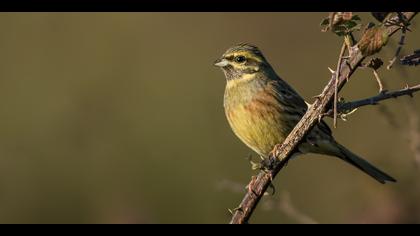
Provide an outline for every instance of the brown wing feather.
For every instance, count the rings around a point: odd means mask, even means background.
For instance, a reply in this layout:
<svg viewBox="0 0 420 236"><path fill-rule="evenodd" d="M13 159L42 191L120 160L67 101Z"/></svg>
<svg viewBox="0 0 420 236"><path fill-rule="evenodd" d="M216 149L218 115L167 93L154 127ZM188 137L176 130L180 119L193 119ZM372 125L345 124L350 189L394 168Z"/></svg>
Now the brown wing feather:
<svg viewBox="0 0 420 236"><path fill-rule="evenodd" d="M285 103L285 105L289 107L288 110L292 112L296 117L294 126L297 124L306 112L308 106L304 100L292 87L279 77L277 79L270 82L271 86L275 87L275 91L277 91L278 96L281 103ZM332 135L332 132L328 125L325 121L321 120L321 121L317 126L322 132L330 136Z"/></svg>

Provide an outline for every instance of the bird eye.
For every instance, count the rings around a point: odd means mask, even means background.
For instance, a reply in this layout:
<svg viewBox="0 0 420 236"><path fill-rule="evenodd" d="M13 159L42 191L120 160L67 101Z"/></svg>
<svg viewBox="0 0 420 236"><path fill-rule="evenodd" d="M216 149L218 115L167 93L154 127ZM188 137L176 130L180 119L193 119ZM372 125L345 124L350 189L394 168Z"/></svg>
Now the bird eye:
<svg viewBox="0 0 420 236"><path fill-rule="evenodd" d="M234 58L235 62L240 63L247 61L245 60L247 59L243 56L237 56Z"/></svg>

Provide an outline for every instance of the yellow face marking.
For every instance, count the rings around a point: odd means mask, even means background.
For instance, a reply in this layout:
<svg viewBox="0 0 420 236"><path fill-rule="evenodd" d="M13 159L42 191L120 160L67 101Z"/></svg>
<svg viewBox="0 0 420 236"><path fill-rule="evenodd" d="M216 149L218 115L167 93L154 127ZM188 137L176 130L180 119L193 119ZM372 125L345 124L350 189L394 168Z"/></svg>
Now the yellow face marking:
<svg viewBox="0 0 420 236"><path fill-rule="evenodd" d="M236 86L246 83L247 83L251 80L255 78L256 75L254 74L243 74L240 79L238 79L228 80L226 85L229 89Z"/></svg>

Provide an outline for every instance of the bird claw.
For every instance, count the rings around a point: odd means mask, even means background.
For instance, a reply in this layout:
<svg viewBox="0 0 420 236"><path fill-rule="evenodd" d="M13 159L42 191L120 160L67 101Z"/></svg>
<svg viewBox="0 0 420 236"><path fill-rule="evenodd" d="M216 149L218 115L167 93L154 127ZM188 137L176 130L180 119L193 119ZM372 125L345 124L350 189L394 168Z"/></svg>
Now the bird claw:
<svg viewBox="0 0 420 236"><path fill-rule="evenodd" d="M272 183L272 178L271 181L268 187L268 189L271 189L271 193L270 194L267 190L264 194L264 195L268 195L272 196L274 195L276 191L275 187Z"/></svg>
<svg viewBox="0 0 420 236"><path fill-rule="evenodd" d="M268 157L261 161L260 166L261 166L261 170L268 171L273 170L277 163L278 163L278 159L273 155L269 155Z"/></svg>
<svg viewBox="0 0 420 236"><path fill-rule="evenodd" d="M247 158L250 164L251 164L251 168L252 170L256 170L261 169L262 166L260 165L262 164L252 161L252 155L251 155ZM263 158L262 160L264 160Z"/></svg>

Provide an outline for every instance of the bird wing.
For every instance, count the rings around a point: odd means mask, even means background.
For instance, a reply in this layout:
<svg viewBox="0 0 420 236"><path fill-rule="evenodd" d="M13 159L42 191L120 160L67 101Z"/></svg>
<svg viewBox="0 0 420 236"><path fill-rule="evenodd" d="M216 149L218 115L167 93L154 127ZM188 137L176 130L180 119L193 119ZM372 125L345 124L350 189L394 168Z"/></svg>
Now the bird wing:
<svg viewBox="0 0 420 236"><path fill-rule="evenodd" d="M307 105L304 100L292 87L279 77L276 78L278 79L272 80L271 79L270 84L274 89L275 92L276 90L276 94L279 98L278 97L279 102L289 110L292 111L301 117L305 114L308 106Z"/></svg>
<svg viewBox="0 0 420 236"><path fill-rule="evenodd" d="M282 103L291 114L294 114L295 120L295 126L299 122L306 112L310 104L305 101L292 87L279 77L276 79L271 81L271 86L273 86L281 103ZM332 132L328 125L325 121L321 120L321 121L317 126L322 132L330 136L332 135Z"/></svg>

